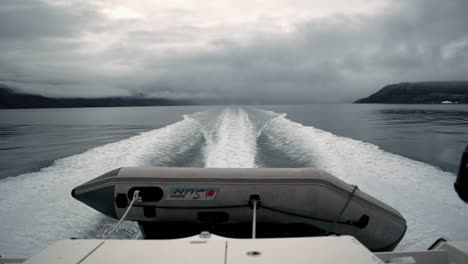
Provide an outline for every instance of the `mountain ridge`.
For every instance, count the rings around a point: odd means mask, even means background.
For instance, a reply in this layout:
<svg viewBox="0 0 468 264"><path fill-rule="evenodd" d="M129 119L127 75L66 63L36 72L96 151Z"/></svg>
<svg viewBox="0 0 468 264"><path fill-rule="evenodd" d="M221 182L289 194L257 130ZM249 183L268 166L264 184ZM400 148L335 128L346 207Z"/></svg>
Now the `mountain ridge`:
<svg viewBox="0 0 468 264"><path fill-rule="evenodd" d="M375 93L367 97L356 100L354 103L376 103L399 104L437 104L451 102L453 103L468 104L468 81L433 81L431 82L405 82L387 85L385 86Z"/></svg>
<svg viewBox="0 0 468 264"><path fill-rule="evenodd" d="M0 109L19 109L42 108L72 108L95 107L120 107L143 106L163 106L186 105L194 105L194 102L187 100L177 100L162 98L128 97L113 97L91 98L57 98L18 92L8 86L0 84Z"/></svg>

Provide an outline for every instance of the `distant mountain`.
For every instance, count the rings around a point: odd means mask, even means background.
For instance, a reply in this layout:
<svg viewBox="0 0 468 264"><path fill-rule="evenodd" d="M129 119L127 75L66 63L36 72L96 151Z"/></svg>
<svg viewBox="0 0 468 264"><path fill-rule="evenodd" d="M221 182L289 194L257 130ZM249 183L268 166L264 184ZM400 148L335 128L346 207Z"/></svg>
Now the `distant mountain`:
<svg viewBox="0 0 468 264"><path fill-rule="evenodd" d="M430 104L453 103L468 104L468 81L453 81L451 82L427 82L405 83L393 84L383 87L382 89L366 98L359 99L354 103L372 103L395 104Z"/></svg>
<svg viewBox="0 0 468 264"><path fill-rule="evenodd" d="M183 105L190 105L195 103L186 100L174 100L162 98L127 97L86 98L53 98L36 95L15 92L14 90L4 85L0 85L0 109L40 108L69 108L92 107L117 107L140 106L160 106Z"/></svg>

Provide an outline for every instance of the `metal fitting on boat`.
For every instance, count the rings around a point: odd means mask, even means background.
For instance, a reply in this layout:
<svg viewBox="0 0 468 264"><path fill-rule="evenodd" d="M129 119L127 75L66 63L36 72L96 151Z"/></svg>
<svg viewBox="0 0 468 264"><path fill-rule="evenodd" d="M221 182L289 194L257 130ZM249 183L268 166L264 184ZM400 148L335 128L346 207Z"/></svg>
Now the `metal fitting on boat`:
<svg viewBox="0 0 468 264"><path fill-rule="evenodd" d="M199 237L203 239L207 239L211 237L211 233L207 231L202 231L199 235Z"/></svg>

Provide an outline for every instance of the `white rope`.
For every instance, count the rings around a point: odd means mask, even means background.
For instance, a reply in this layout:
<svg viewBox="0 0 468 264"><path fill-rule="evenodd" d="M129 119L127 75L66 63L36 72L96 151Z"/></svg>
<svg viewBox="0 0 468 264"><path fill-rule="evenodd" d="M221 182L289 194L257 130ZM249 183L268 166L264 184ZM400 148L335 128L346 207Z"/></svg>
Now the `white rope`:
<svg viewBox="0 0 468 264"><path fill-rule="evenodd" d="M357 185L354 185L354 187L351 193L349 194L348 199L336 218L332 224L332 229L331 227L332 232L335 232L337 223L339 222L343 214L347 208L350 203L350 202L354 196L355 192L359 189Z"/></svg>
<svg viewBox="0 0 468 264"><path fill-rule="evenodd" d="M132 207L135 201L137 201L139 197L139 192L140 191L136 190L135 191L133 194L133 198L125 212L121 218L115 226L104 236L103 240L105 240L111 235L115 232L115 231L120 225L124 220Z"/></svg>
<svg viewBox="0 0 468 264"><path fill-rule="evenodd" d="M107 238L115 232L115 231L120 225L124 220L131 209L133 205L139 198L139 191L137 190L134 191L132 200L121 218L118 222L118 223L114 225L114 227L105 235L100 243L93 249L81 259L76 263L78 264L82 263L82 262L99 248L99 247L103 245Z"/></svg>
<svg viewBox="0 0 468 264"><path fill-rule="evenodd" d="M252 201L253 205L253 211L252 228L252 239L255 239L256 237L256 219L257 203L259 201L255 200L254 200Z"/></svg>

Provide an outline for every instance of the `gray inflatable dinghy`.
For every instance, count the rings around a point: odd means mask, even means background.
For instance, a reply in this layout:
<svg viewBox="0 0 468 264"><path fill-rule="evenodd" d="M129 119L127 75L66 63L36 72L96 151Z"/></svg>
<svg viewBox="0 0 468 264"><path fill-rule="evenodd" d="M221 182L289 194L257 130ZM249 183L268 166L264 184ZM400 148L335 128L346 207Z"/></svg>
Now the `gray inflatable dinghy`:
<svg viewBox="0 0 468 264"><path fill-rule="evenodd" d="M258 238L339 235L352 235L372 251L392 251L404 236L406 229L406 221L396 210L359 190L356 186L350 185L325 172L310 168L290 168L286 169L270 168L246 169L192 168L121 168L109 172L77 187L72 192L73 197L102 213L117 219L121 218L129 205L135 191L138 190L140 199L134 203L126 218L138 222L145 238L154 239L183 238L206 231L226 237L245 238L251 236L253 203L256 209L256 234Z"/></svg>

